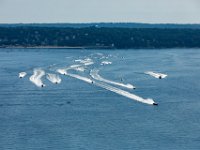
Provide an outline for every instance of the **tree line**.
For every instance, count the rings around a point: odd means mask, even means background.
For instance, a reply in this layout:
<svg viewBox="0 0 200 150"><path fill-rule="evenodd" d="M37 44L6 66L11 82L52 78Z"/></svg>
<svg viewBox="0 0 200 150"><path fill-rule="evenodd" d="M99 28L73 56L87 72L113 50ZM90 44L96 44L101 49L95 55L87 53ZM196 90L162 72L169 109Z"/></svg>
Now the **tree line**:
<svg viewBox="0 0 200 150"><path fill-rule="evenodd" d="M137 48L200 48L200 29L172 29L168 28L164 29L158 28L119 28L95 27L97 26L82 28L72 28L68 27L64 28L44 27L28 27L25 26L21 27L0 27L0 47L13 47L17 46L26 47L49 46L54 47L95 47L124 49Z"/></svg>

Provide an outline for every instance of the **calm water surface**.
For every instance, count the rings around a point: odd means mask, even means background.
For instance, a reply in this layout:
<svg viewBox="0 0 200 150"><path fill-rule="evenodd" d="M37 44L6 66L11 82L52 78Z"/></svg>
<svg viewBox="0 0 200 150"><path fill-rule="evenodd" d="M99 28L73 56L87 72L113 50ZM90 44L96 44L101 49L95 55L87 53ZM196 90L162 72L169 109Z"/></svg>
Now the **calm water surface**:
<svg viewBox="0 0 200 150"><path fill-rule="evenodd" d="M200 49L192 49L150 50L65 50L53 49L49 50L45 49L0 49L0 149L5 150L134 150L144 149L153 150L157 149L161 150L170 149L179 150L200 149ZM52 84L44 78L46 88L39 88L30 82L29 78L32 73L34 68L41 68L47 71L55 73L55 68L67 66L75 64L74 60L89 57L99 62L96 57L100 53L104 56L109 56L108 60L112 62L112 65L101 66L100 73L104 78L120 82L121 77L124 83L130 83L136 86L137 90L126 90L132 93L139 95L145 98L152 98L159 103L158 107L144 104L134 101L101 88L67 76L61 76L62 80L61 84L57 85ZM168 74L168 78L161 80L142 74L146 71L156 71ZM23 79L18 79L18 72L25 71L29 74ZM97 67L94 63L93 68Z"/></svg>

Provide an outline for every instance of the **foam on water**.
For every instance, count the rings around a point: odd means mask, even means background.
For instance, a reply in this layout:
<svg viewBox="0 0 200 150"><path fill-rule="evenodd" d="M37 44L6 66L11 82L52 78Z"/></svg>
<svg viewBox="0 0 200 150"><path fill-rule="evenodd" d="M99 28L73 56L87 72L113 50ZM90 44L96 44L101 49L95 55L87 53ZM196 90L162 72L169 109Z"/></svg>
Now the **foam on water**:
<svg viewBox="0 0 200 150"><path fill-rule="evenodd" d="M166 78L168 76L166 74L158 73L152 71L148 71L144 73L146 74L159 79Z"/></svg>
<svg viewBox="0 0 200 150"><path fill-rule="evenodd" d="M52 74L48 73L46 76L49 81L55 84L60 84L61 83L61 79L58 75L54 74Z"/></svg>
<svg viewBox="0 0 200 150"><path fill-rule="evenodd" d="M78 65L71 65L70 67L62 68L63 69L58 69L55 71L63 75L66 75L68 70L74 70L82 72L86 71L85 70L84 66Z"/></svg>
<svg viewBox="0 0 200 150"><path fill-rule="evenodd" d="M75 74L67 73L66 75L80 80L84 81L88 83L92 83L94 82L90 79L86 77L83 77L79 75Z"/></svg>
<svg viewBox="0 0 200 150"><path fill-rule="evenodd" d="M83 60L81 59L75 60L75 62L79 62L84 65L86 66L91 65L95 64L94 63L92 59L88 58L84 59Z"/></svg>
<svg viewBox="0 0 200 150"><path fill-rule="evenodd" d="M67 73L66 69L57 69L56 71L61 74L64 75L68 74Z"/></svg>
<svg viewBox="0 0 200 150"><path fill-rule="evenodd" d="M25 72L20 72L19 74L19 78L23 78L28 74Z"/></svg>
<svg viewBox="0 0 200 150"><path fill-rule="evenodd" d="M97 82L90 79L89 78L80 76L81 75L71 74L67 73L66 75L67 75L74 78L84 81L88 83L93 84L97 86L113 92L115 93L123 96L133 100L147 104L152 105L155 103L153 99L145 99L136 95L120 89L109 85Z"/></svg>
<svg viewBox="0 0 200 150"><path fill-rule="evenodd" d="M95 82L93 82L94 84L98 86L113 92L128 98L139 102L151 105L155 104L154 100L149 98L145 99L136 95L120 89L106 84Z"/></svg>
<svg viewBox="0 0 200 150"><path fill-rule="evenodd" d="M81 66L82 65L75 64L73 65L72 65L69 67L65 69L71 69L76 68Z"/></svg>
<svg viewBox="0 0 200 150"><path fill-rule="evenodd" d="M32 77L31 75L30 78L29 78L31 82L35 84L35 85L39 87L43 87L46 85L42 82L41 78L45 75L45 71L41 69L34 69Z"/></svg>
<svg viewBox="0 0 200 150"><path fill-rule="evenodd" d="M91 77L95 79L96 80L104 82L115 85L130 89L135 89L136 87L130 84L125 84L117 82L102 78L99 74L98 75L99 70L91 70L90 73Z"/></svg>
<svg viewBox="0 0 200 150"><path fill-rule="evenodd" d="M102 60L101 65L108 65L113 63L109 61L108 61L103 61Z"/></svg>
<svg viewBox="0 0 200 150"><path fill-rule="evenodd" d="M77 71L84 72L85 70L85 68L83 67L78 67L76 68L73 69Z"/></svg>

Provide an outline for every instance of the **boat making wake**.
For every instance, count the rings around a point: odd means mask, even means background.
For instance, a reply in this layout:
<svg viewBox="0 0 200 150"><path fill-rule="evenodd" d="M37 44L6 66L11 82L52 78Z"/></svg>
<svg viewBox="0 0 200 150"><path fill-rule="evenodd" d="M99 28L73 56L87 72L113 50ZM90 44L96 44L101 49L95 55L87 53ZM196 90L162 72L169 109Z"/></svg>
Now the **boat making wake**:
<svg viewBox="0 0 200 150"><path fill-rule="evenodd" d="M157 105L157 103L155 103L153 99L145 99L136 95L120 89L106 84L97 82L85 77L83 77L79 75L67 73L66 75L67 75L74 78L84 81L88 83L93 84L97 86L105 89L120 95L136 101L147 104L152 105Z"/></svg>
<svg viewBox="0 0 200 150"><path fill-rule="evenodd" d="M20 72L19 74L19 78L23 78L28 74L25 72Z"/></svg>
<svg viewBox="0 0 200 150"><path fill-rule="evenodd" d="M99 71L100 70L96 69L84 71L89 68L87 67L94 64L94 61L90 58L85 57L84 59L78 59L73 61L77 63L68 67L66 67L60 68L56 70L57 73L71 77L85 82L97 86L125 97L139 102L151 105L157 105L159 104L155 103L153 99L147 98L146 99L129 92L113 86L113 85L129 89L135 89L136 87L131 84L126 84L106 79L99 75ZM42 77L45 76L45 71L41 69L34 69L33 71L33 75L30 76L30 81L34 84L39 87L44 87L45 85L42 80ZM62 82L61 78L57 75L52 73L47 73L46 76L47 79L54 84L58 84ZM144 73L147 74L156 78L162 79L167 77L167 75L165 74L149 71ZM90 77L85 77L78 74L70 73L69 71L71 70L75 70L75 71L88 73L89 72ZM113 63L109 61L101 61L99 65L108 65ZM23 78L28 74L25 72L20 72L19 74L19 78ZM49 67L50 69L56 65L54 65ZM109 59L106 57L102 59Z"/></svg>
<svg viewBox="0 0 200 150"><path fill-rule="evenodd" d="M156 78L161 79L166 78L168 76L166 74L158 73L150 71L144 73L146 74Z"/></svg>
<svg viewBox="0 0 200 150"><path fill-rule="evenodd" d="M98 74L99 72L99 70L91 70L90 73L91 77L96 80L111 84L119 86L130 89L136 89L136 87L130 84L125 84L113 81L106 79L105 79Z"/></svg>
<svg viewBox="0 0 200 150"><path fill-rule="evenodd" d="M54 74L52 74L48 73L46 76L48 80L54 84L60 84L61 83L61 79L58 75Z"/></svg>
<svg viewBox="0 0 200 150"><path fill-rule="evenodd" d="M67 74L67 70L65 69L57 69L57 72L63 75L66 75Z"/></svg>
<svg viewBox="0 0 200 150"><path fill-rule="evenodd" d="M130 99L143 103L151 105L159 105L153 101L155 100L149 98L145 99L136 95L120 89L106 84L95 82L93 83L98 86L113 92L117 94L121 95Z"/></svg>
<svg viewBox="0 0 200 150"><path fill-rule="evenodd" d="M43 87L46 85L42 82L41 78L45 75L45 71L41 69L34 69L32 77L31 75L30 78L29 78L31 82L35 84L35 85L39 87Z"/></svg>

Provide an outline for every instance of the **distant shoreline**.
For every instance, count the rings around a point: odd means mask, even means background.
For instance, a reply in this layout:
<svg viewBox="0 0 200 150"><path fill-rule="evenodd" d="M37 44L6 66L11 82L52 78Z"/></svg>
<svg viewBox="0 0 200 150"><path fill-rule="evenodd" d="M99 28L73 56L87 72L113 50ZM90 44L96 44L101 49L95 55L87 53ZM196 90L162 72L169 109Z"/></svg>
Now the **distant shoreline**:
<svg viewBox="0 0 200 150"><path fill-rule="evenodd" d="M168 47L164 48L165 47L161 48L121 48L105 47L65 47L67 46L63 47L59 47L47 46L29 47L20 47L16 46L18 47L10 46L12 47L0 47L0 49L65 49L78 50L82 49L82 50L86 49L84 50L89 49L97 49L102 50L100 49L115 50L141 50L145 49L152 50L158 50L173 49L171 50L176 49L181 49L179 50L183 49L181 50L186 49L196 49L200 50L200 47L178 47L166 48Z"/></svg>
<svg viewBox="0 0 200 150"><path fill-rule="evenodd" d="M11 49L113 49L113 47L107 46L100 46L102 47L98 46L93 46L83 47L79 46L81 47L78 46L76 47L64 46L29 46L31 47L27 46L7 46L3 47L5 46L0 46L0 48Z"/></svg>
<svg viewBox="0 0 200 150"><path fill-rule="evenodd" d="M18 48L41 49L155 49L178 48L200 48L200 29L166 29L154 28L150 29L140 28L101 28L97 27L81 28L65 28L43 27L26 27L6 28L0 27L0 47L5 48Z"/></svg>

